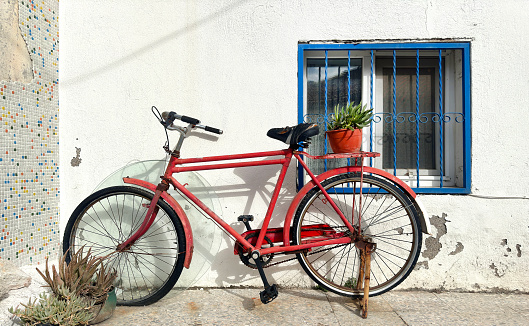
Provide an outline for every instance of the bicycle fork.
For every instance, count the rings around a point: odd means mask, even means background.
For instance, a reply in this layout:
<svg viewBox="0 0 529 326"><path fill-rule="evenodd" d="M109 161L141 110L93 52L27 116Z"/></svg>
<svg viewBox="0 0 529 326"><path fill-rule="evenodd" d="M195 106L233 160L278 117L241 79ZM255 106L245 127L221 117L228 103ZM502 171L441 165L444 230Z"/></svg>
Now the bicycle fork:
<svg viewBox="0 0 529 326"><path fill-rule="evenodd" d="M132 245L142 236L146 233L153 223L156 217L159 210L157 203L161 196L162 192L166 191L169 187L167 180L162 180L157 187L153 198L148 206L148 210L144 219L142 223L136 232L124 242L120 244L116 247L116 251L121 252L129 250Z"/></svg>

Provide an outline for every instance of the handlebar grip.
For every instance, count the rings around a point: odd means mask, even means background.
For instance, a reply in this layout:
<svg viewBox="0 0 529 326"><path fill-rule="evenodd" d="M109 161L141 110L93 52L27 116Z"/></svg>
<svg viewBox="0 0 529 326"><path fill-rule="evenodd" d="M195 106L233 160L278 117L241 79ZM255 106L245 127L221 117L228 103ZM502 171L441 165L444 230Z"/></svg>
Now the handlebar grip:
<svg viewBox="0 0 529 326"><path fill-rule="evenodd" d="M205 129L206 131L218 134L222 134L223 132L222 130L215 128L207 126L205 126Z"/></svg>
<svg viewBox="0 0 529 326"><path fill-rule="evenodd" d="M197 119L191 117L185 116L181 116L181 121L194 125L196 125L200 124L200 121Z"/></svg>

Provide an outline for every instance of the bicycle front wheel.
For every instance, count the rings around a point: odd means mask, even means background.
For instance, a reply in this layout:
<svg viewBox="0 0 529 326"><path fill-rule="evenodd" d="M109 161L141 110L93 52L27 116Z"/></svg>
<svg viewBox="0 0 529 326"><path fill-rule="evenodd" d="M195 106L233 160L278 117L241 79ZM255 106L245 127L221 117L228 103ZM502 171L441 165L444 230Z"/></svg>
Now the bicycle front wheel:
<svg viewBox="0 0 529 326"><path fill-rule="evenodd" d="M360 173L350 173L335 176L323 181L322 185L350 223L358 227L358 218L361 214L361 233L376 243L376 249L372 254L370 280L370 295L375 296L390 290L402 282L412 270L419 256L422 240L421 228L414 205L401 189L386 180L370 175L363 175L363 192L360 196ZM357 297L363 296L363 287L357 288L360 268L360 252L353 243L315 247L310 251L297 254L297 258L305 271L317 284L325 289L344 296ZM328 230L333 230L338 233L343 232L347 237L348 229L318 187L314 187L303 199L295 215L292 232L292 240L296 245L308 240L306 236L312 228L316 229L324 227ZM302 229L305 234L302 240Z"/></svg>
<svg viewBox="0 0 529 326"><path fill-rule="evenodd" d="M174 211L167 203L160 199L157 204L159 210L154 222L144 235L137 240L128 251L117 252L116 248L138 230L143 221L153 197L152 193L137 188L124 186L117 186L103 189L94 193L84 200L74 211L66 227L63 242L63 249L65 253L69 248L68 263L72 253L78 251L83 245L87 251L90 247L93 255L98 256L110 255L107 261L107 266L117 271L117 276L115 284L118 305L146 305L155 302L167 294L175 284L182 272L186 245L184 232L180 220Z"/></svg>

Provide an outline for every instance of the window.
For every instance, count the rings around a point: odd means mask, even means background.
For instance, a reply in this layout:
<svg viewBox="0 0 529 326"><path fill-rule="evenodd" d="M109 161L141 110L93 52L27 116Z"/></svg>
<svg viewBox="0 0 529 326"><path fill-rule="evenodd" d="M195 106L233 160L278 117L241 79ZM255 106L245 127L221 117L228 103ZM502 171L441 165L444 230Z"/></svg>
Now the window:
<svg viewBox="0 0 529 326"><path fill-rule="evenodd" d="M363 150L380 152L382 157L369 160L366 164L392 173L405 181L419 193L470 193L470 43L405 43L401 44L300 44L298 50L299 121L319 123L321 135L314 138L308 152L314 155L321 155L329 152L324 135L326 124L336 105L344 105L350 102L365 104L375 112L371 126L363 129ZM318 174L335 167L355 163L343 160L310 160L311 168Z"/></svg>

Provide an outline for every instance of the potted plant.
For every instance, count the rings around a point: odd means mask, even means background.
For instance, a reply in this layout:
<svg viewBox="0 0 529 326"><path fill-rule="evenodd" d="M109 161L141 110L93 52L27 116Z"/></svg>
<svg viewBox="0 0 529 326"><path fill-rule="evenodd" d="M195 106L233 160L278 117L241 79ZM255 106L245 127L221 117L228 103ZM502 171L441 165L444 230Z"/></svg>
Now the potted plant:
<svg viewBox="0 0 529 326"><path fill-rule="evenodd" d="M361 104L354 105L353 103L349 103L348 105L344 106L335 105L334 111L328 124L326 134L330 145L334 153L347 153L360 151L362 140L362 129L370 124L373 116L372 109L367 110L367 105L362 106Z"/></svg>
<svg viewBox="0 0 529 326"><path fill-rule="evenodd" d="M58 270L53 266L50 271L47 259L44 273L37 268L38 272L51 289L51 294L42 293L39 298L22 305L26 309L10 308L10 312L20 318L25 325L86 325L98 323L110 317L116 307L116 298L113 284L116 277L116 271L108 269L103 262L108 257L93 257L90 249L84 256L82 248L71 256L70 264L66 264L67 251L58 262Z"/></svg>

